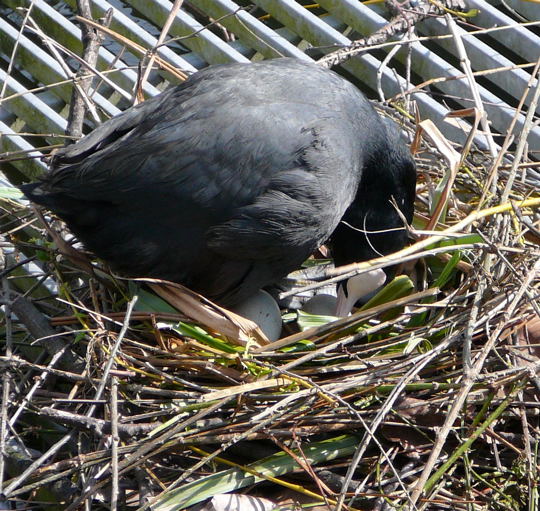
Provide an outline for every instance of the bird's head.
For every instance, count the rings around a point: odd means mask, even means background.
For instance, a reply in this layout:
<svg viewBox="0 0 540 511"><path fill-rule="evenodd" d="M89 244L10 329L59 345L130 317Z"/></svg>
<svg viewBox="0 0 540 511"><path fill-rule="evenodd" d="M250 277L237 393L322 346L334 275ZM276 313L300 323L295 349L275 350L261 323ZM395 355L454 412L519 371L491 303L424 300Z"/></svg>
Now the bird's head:
<svg viewBox="0 0 540 511"><path fill-rule="evenodd" d="M331 238L332 253L336 267L352 263L365 261L393 253L403 248L408 238L407 226L413 219L416 181L416 169L414 161L397 125L389 119L385 119L380 131L376 135L370 152L366 156L365 163L356 197L347 210ZM384 270L389 279L395 272L395 267L390 267ZM358 287L354 285L356 292L361 292ZM373 290L369 288L364 295Z"/></svg>

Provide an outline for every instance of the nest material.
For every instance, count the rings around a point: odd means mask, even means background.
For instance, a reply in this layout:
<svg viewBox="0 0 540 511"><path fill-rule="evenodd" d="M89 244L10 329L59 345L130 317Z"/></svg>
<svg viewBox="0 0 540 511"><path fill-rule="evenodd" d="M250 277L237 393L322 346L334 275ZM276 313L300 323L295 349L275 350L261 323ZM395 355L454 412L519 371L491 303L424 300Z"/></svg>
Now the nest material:
<svg viewBox="0 0 540 511"><path fill-rule="evenodd" d="M521 153L486 154L472 146L453 148L431 124L409 125L419 171L415 245L392 257L369 265L404 260L415 277L346 319L335 321L289 312L283 340L267 345L249 338L249 328L208 303L192 302L189 309L178 305L187 295L161 291L169 305L138 283L111 279L98 271L90 276L58 236L52 244L47 231L28 206L5 199L3 222L5 234L4 309L6 354L0 358L3 370L2 423L7 478L3 492L30 505L50 498L73 510L90 498L94 509L120 505L135 509L152 500L154 509L183 509L217 493L240 491L272 497L275 503L320 502L353 510L417 506L429 509L520 509L528 499L538 471L540 310L537 303L540 285L538 193L526 172L536 166ZM334 273L348 275L370 266L364 263Z"/></svg>
<svg viewBox="0 0 540 511"><path fill-rule="evenodd" d="M142 495L141 475L151 475L149 494L157 495L174 483L175 490L163 494L176 496L184 506L194 502L185 496L212 472L217 482L229 463L238 464L241 481L226 490L235 490L262 477L269 452L296 461L289 469L272 468L273 485L294 481L305 490L336 501L340 492L357 493L351 508L366 509L383 496L395 505L406 502L424 469L430 477L424 484L424 497L449 504L473 500L476 505L492 509L509 500L517 505L527 488L527 466L535 467L533 451L538 428L538 338L540 327L536 302L539 288L538 201L521 181L511 191L512 201L497 205L498 195L508 181L500 178L491 201L479 204L490 167L473 163L469 155L447 199L447 210L436 229L465 224L440 246L428 245L419 257L417 248L433 238L427 234L415 247L416 288L411 294L355 313L352 317L294 334L294 322L285 341L266 345L239 345L220 333L193 323L181 313L149 304L150 291L130 289L125 282L91 278L58 254L52 245L38 246L13 228L9 238L21 251L8 255L10 300L5 304L19 319L7 316L8 355L2 358L5 388L13 397L4 403L4 413L19 433L6 446L19 454L21 466L30 465L33 449L56 447L58 453L18 482L16 477L7 482L16 486L11 496L34 500L46 484L68 502L99 492L108 495L115 475L124 487L126 502ZM417 219L419 232L433 202L432 186L444 178L427 162L436 150L426 138L417 155L420 171ZM24 266L13 269L14 261L23 261L31 252L44 270L43 275L23 275ZM33 215L28 208L11 212L23 223ZM38 285L46 279L57 286L57 292L48 292ZM86 493L80 489L83 475L92 482ZM483 212L475 222L464 222L476 211ZM335 458L324 454L329 447L339 453ZM512 473L511 489L501 482ZM26 331L41 339L32 344ZM134 294L143 302L138 312ZM113 472L102 469L112 463Z"/></svg>

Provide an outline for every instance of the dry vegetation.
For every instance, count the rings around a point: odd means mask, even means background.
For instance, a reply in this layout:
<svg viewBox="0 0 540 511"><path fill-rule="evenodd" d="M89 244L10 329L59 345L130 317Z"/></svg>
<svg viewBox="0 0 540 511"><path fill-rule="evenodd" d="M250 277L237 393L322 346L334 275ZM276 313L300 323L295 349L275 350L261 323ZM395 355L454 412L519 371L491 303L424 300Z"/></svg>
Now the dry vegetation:
<svg viewBox="0 0 540 511"><path fill-rule="evenodd" d="M2 226L5 237L3 333L1 420L3 493L31 509L82 509L87 498L91 509L145 509L183 509L217 493L230 492L269 498L283 509L317 501L320 509L465 509L502 510L538 509L540 360L539 261L540 226L538 188L526 173L538 165L528 159L525 143L530 124L503 150L481 151L473 144L453 147L430 122L412 122L413 115L398 120L410 132L419 172L415 243L398 254L368 266L403 260L406 272L387 292L348 318L335 321L289 312L282 340L267 345L251 338L248 326L180 288L116 279L99 270L92 275L80 268L86 264L46 229L29 205L3 198ZM481 104L469 112L481 125ZM365 263L342 271L359 272L369 265ZM311 326L300 334L299 326Z"/></svg>

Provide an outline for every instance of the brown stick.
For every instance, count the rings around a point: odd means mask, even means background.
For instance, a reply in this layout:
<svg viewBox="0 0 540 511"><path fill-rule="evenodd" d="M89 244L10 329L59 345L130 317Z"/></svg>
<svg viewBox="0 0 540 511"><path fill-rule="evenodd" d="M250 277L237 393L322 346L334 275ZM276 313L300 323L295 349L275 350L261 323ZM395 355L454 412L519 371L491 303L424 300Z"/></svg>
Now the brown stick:
<svg viewBox="0 0 540 511"><path fill-rule="evenodd" d="M66 135L74 138L66 138L66 145L75 141L83 135L83 125L86 112L86 106L81 94L87 94L90 88L93 78L92 76L88 76L85 68L81 66L76 76L81 92L77 87L73 87L68 118L68 125L66 129ZM96 67L100 47L103 40L103 34L89 25L81 22L81 26L83 49L83 59L92 67ZM92 19L90 4L89 0L77 0L77 5L79 14L86 18ZM112 12L109 12L105 24L109 24Z"/></svg>
<svg viewBox="0 0 540 511"><path fill-rule="evenodd" d="M450 12L461 11L465 9L465 5L463 0L443 0L439 1L422 0L415 2L414 7L399 7L394 11L397 15L392 18L389 23L371 35L353 42L348 46L333 52L319 59L317 63L324 67L331 68L342 63L351 58L365 51L369 47L383 43L392 37L406 32L408 29L429 16L439 16ZM394 4L388 2L391 6Z"/></svg>

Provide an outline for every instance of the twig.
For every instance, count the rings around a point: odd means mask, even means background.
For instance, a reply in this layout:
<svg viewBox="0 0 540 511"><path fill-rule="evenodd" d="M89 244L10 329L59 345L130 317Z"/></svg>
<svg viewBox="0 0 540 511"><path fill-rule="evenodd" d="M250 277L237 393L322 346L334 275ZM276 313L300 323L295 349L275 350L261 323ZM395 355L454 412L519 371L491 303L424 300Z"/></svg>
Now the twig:
<svg viewBox="0 0 540 511"><path fill-rule="evenodd" d="M77 139L83 136L83 126L86 110L86 103L83 97L88 95L89 90L92 83L93 77L85 74L85 69L81 66L75 76L75 80L78 81L79 87L72 88L72 93L68 117L68 124L66 130L66 135ZM89 67L96 67L100 47L103 40L103 35L86 24L81 24L81 38L83 46L83 52L82 59L87 63ZM77 0L77 8L80 15L87 18L92 19L91 9L89 0ZM112 11L110 11L104 24L109 24L111 19ZM66 142L70 142L69 138Z"/></svg>
<svg viewBox="0 0 540 511"><path fill-rule="evenodd" d="M119 457L118 449L120 440L119 435L118 410L118 380L116 376L111 376L111 395L110 399L111 421L111 476L112 480L110 505L111 511L116 511L118 506L119 484L119 471L118 469Z"/></svg>
<svg viewBox="0 0 540 511"><path fill-rule="evenodd" d="M144 468L136 467L134 470L135 474L135 478L137 482L138 486L139 502L139 507L144 507L149 504L153 496L152 488L151 484L151 480L148 476Z"/></svg>
<svg viewBox="0 0 540 511"><path fill-rule="evenodd" d="M519 390L523 390L524 384L522 381L521 384L515 386L493 413L489 415L481 426L476 429L473 434L470 435L465 442L463 442L441 466L433 476L426 482L426 490L428 491L435 485L438 480L449 468L458 459L467 453L474 441L478 439L481 434L509 407L514 397L518 392Z"/></svg>
<svg viewBox="0 0 540 511"><path fill-rule="evenodd" d="M10 400L9 399L11 384L11 371L4 371L2 375L2 397L1 404L0 443L0 495L2 492L4 478L6 454L6 446L8 422ZM9 302L4 305L5 323L5 332L6 358L11 360L12 354L12 329L10 303ZM3 292L5 295L9 295L9 282L4 278L2 282Z"/></svg>
<svg viewBox="0 0 540 511"><path fill-rule="evenodd" d="M15 490L43 464L50 458L56 454L64 445L73 440L74 436L74 432L72 431L66 435L53 445L43 454L26 468L19 476L12 480L8 487L4 488L3 494L8 498L14 490Z"/></svg>
<svg viewBox="0 0 540 511"><path fill-rule="evenodd" d="M282 408L263 420L258 419L255 424L240 434L236 435L229 441L223 444L213 452L204 457L189 469L183 472L177 479L167 486L165 490L161 495L157 495L153 500L141 508L137 511L145 511L151 508L152 504L160 498L163 494L172 490L177 487L181 482L185 480L197 470L224 452L233 445L252 434L260 430L264 430L267 426L273 423L276 419L281 418L285 415L292 415L297 413L295 409L307 405L307 399L306 402L297 401L290 406Z"/></svg>
<svg viewBox="0 0 540 511"><path fill-rule="evenodd" d="M67 79L41 86L27 89L21 92L15 93L0 100L0 105L5 102L27 95L49 90L64 85L73 83L73 79ZM19 133L7 134L1 134L4 136L13 136L22 135L30 137L33 136L63 138L67 136L56 133L40 133L18 132ZM120 73L127 70L131 70L135 69L134 66L123 66L123 67L105 70L99 73L99 77L103 80L105 76L116 73ZM81 78L90 77L98 73L97 69L93 68L90 73L81 76ZM118 92L124 91L111 80L109 80L105 83L112 84ZM71 53L74 57L80 59L75 53ZM67 48L61 47L64 50L69 51ZM80 61L82 66L84 66L82 59Z"/></svg>
<svg viewBox="0 0 540 511"><path fill-rule="evenodd" d="M523 128L520 133L518 138L513 161L505 187L501 197L501 202L506 202L510 195L519 164L522 159L524 154L528 136L533 127L535 114L540 97L540 58L536 65L535 72L531 77L528 86L530 88L536 77L536 85L533 96L528 107ZM528 89L522 94L524 99L528 90Z"/></svg>
<svg viewBox="0 0 540 511"><path fill-rule="evenodd" d="M106 27L104 27L90 20L76 16L75 19L79 21L87 24L99 30L112 37L119 42L134 51L144 56L148 51L148 49L136 43L116 32ZM182 81L186 80L188 76L187 74L179 70L160 57L156 56L155 59L159 66L179 80Z"/></svg>
<svg viewBox="0 0 540 511"><path fill-rule="evenodd" d="M75 75L59 53L49 37L44 33L36 22L31 18L29 18L29 25L33 28L35 32L42 40L62 68L66 77L71 78L73 81L75 88L79 89L82 98L86 107L91 114L94 121L97 124L101 123L97 110L87 95L80 87Z"/></svg>
<svg viewBox="0 0 540 511"><path fill-rule="evenodd" d="M507 158L507 153L508 149L514 141L514 129L521 114L530 88L533 84L534 76L538 74L540 67L540 61L538 61L534 64L534 68L526 88L524 91L516 108L515 113L508 127L507 132L500 151L497 157L491 166L486 183L484 187L480 201L480 205L484 203L489 190L493 194L495 194L497 183L497 178L503 159ZM514 158L514 160L508 169L514 174L516 171L516 164L519 168L520 162Z"/></svg>
<svg viewBox="0 0 540 511"><path fill-rule="evenodd" d="M80 67L77 73L77 79L79 84L82 80L86 80L91 84L93 78L97 76L100 80L108 85L116 92L124 98L128 100L132 100L132 95L127 92L115 82L107 77L107 74L119 70L115 69L104 71L99 71L96 66L86 60L73 51L59 43L59 42L42 33L40 33L31 27L30 29L39 35L42 39L46 39L50 45L57 49L64 54L79 63ZM64 137L70 139L68 140L76 141L79 137L64 135ZM90 100L91 95L86 90L84 98ZM68 80L64 83L73 83L73 79L72 80ZM57 82L58 86L64 82ZM92 95L96 92L95 88Z"/></svg>
<svg viewBox="0 0 540 511"><path fill-rule="evenodd" d="M392 408L404 389L406 384L419 374L424 367L437 357L450 345L458 341L458 336L451 337L428 353L420 357L416 357L416 361L406 375L401 379L385 402L370 425L366 427L366 431L349 465L338 503L335 511L341 511L346 495L346 489L351 481L355 471L367 448L371 439L375 437L375 432ZM406 491L406 497L411 507L408 509L415 509L416 500ZM402 483L402 487L406 486Z"/></svg>
<svg viewBox="0 0 540 511"><path fill-rule="evenodd" d="M462 220L455 224L426 239L420 241L393 254L383 257L377 258L367 262L345 265L327 272L328 276L343 275L353 271L377 268L381 267L376 265L389 265L398 263L405 257L438 242L443 240L450 234L464 231L466 227L481 219L506 212L511 211L513 207L511 203L507 203L485 209L472 212ZM517 207L540 207L540 198L532 198L517 203Z"/></svg>
<svg viewBox="0 0 540 511"><path fill-rule="evenodd" d="M129 327L131 314L138 299L136 294L130 301L127 308L122 328L116 339L112 349L108 356L108 360L103 372L102 378L94 396L94 400L96 401L100 400L108 382L109 375L115 363L115 359L121 343ZM89 418L95 410L96 405L94 403L86 414Z"/></svg>
<svg viewBox="0 0 540 511"><path fill-rule="evenodd" d="M152 436L152 440L149 439L139 447L130 455L125 457L119 464L119 476L127 471L143 464L147 458L154 454L152 451L159 451L167 448L167 442L178 433L220 408L234 398L230 397L219 401L205 409L201 410L193 416L175 425L159 435ZM79 509L80 504L86 500L94 491L106 485L107 481L104 479L89 487L76 499L66 508L66 511L74 511Z"/></svg>
<svg viewBox="0 0 540 511"><path fill-rule="evenodd" d="M376 80L379 99L383 104L386 100L383 90L382 85L382 77L384 70L387 66L391 59L397 54L400 49L400 46L393 46L390 50L381 63L377 70L377 80Z"/></svg>
<svg viewBox="0 0 540 511"><path fill-rule="evenodd" d="M414 10L402 10L401 14L397 17L392 19L389 23L368 37L355 41L350 45L329 54L318 60L318 64L328 68L332 68L361 53L367 48L381 43L388 40L389 38L405 32L411 27L426 18L433 15L438 16L445 14L448 10L455 11L466 9L463 0L443 0L440 2L421 0L415 3Z"/></svg>
<svg viewBox="0 0 540 511"><path fill-rule="evenodd" d="M493 348L503 330L514 313L518 305L525 290L538 275L540 268L540 260L538 260L524 280L520 289L504 313L497 327L490 335L487 342L483 347L474 364L469 364L469 367L465 367L464 376L462 383L462 388L458 395L454 401L443 426L437 435L437 439L422 473L416 484L411 498L414 504L417 502L425 488L431 471L436 463L445 441L464 403L466 398L484 365L488 355ZM479 304L477 308L477 312L479 309Z"/></svg>
<svg viewBox="0 0 540 511"><path fill-rule="evenodd" d="M3 369L26 368L31 369L35 371L39 371L49 373L54 376L64 378L69 381L98 383L100 381L96 379L90 379L86 376L70 372L59 370L48 366L44 366L24 360L14 356L7 358L9 357L0 356L0 369L5 370Z"/></svg>
<svg viewBox="0 0 540 511"><path fill-rule="evenodd" d="M26 27L30 17L30 15L35 3L35 0L31 0L30 4L26 10L25 15L22 21L20 29L17 34L17 37L14 44L10 55L8 59L8 67L6 73L9 77L17 60L16 57L15 59L20 44L20 40ZM5 80L2 85L0 92L0 104L1 104L8 86L8 80Z"/></svg>
<svg viewBox="0 0 540 511"><path fill-rule="evenodd" d="M260 347L256 347L249 351L253 353L273 352L284 347L289 346L303 339L317 337L322 338L339 329L343 329L393 308L417 302L426 297L436 295L440 290L432 288L421 292L416 293L389 302L364 311L359 311L348 317L341 318L333 322L328 323L319 327L314 327L308 330L291 335L273 342L268 345ZM286 366L289 369L293 366ZM306 356L310 356L313 354L307 354ZM304 359L301 356L299 360ZM339 342L343 341L342 338Z"/></svg>
<svg viewBox="0 0 540 511"><path fill-rule="evenodd" d="M362 266L361 268L351 270L349 265L332 268L327 271L326 275L332 275L337 274L338 276L324 279L304 286L280 293L278 296L280 300L284 299L288 297L321 288L344 280L372 269L383 268L396 264L392 256L392 261L380 262L373 262L373 266ZM434 248L401 257L398 263L403 263L431 256L443 257L446 254L453 251L482 249L485 245L484 243L465 243ZM461 261L460 269L466 273L470 273L472 267L467 263ZM509 250L516 251L513 248ZM364 263L355 263L359 265Z"/></svg>
<svg viewBox="0 0 540 511"><path fill-rule="evenodd" d="M176 16L182 5L183 0L174 0L174 3L164 24L157 42L155 48L149 52L150 56L138 82L136 90L136 96L139 101L143 100L142 90L151 70L156 57L157 48L163 43L171 26Z"/></svg>
<svg viewBox="0 0 540 511"><path fill-rule="evenodd" d="M156 423L125 424L121 424L116 421L116 427L113 426L113 420L109 421L86 416L50 407L44 407L39 410L39 414L53 419L64 425L92 431L100 436L114 434L113 429L116 429L116 434L128 438L147 433L155 429ZM118 447L115 452L118 456Z"/></svg>
<svg viewBox="0 0 540 511"><path fill-rule="evenodd" d="M35 393L45 382L48 376L51 374L50 371L46 370L41 372L39 376L36 378L32 387L25 395L18 407L18 408L12 416L9 423L11 427L15 427L16 422L21 413L25 410L25 408L31 401ZM63 349L54 354L51 360L47 366L47 370L53 367L63 355L67 348L66 344Z"/></svg>
<svg viewBox="0 0 540 511"><path fill-rule="evenodd" d="M475 107L479 113L480 122L491 156L495 157L497 153L496 145L492 135L491 130L478 88L478 86L474 78L471 64L466 52L466 50L454 19L448 13L445 17L450 30L453 35L461 65L466 75L473 98Z"/></svg>
<svg viewBox="0 0 540 511"><path fill-rule="evenodd" d="M11 302L11 310L24 325L37 343L52 355L64 350L67 342L50 327L48 321L42 313L26 298L22 296L16 296ZM71 351L67 351L59 362L59 366L63 368L81 368L81 362L75 354Z"/></svg>

